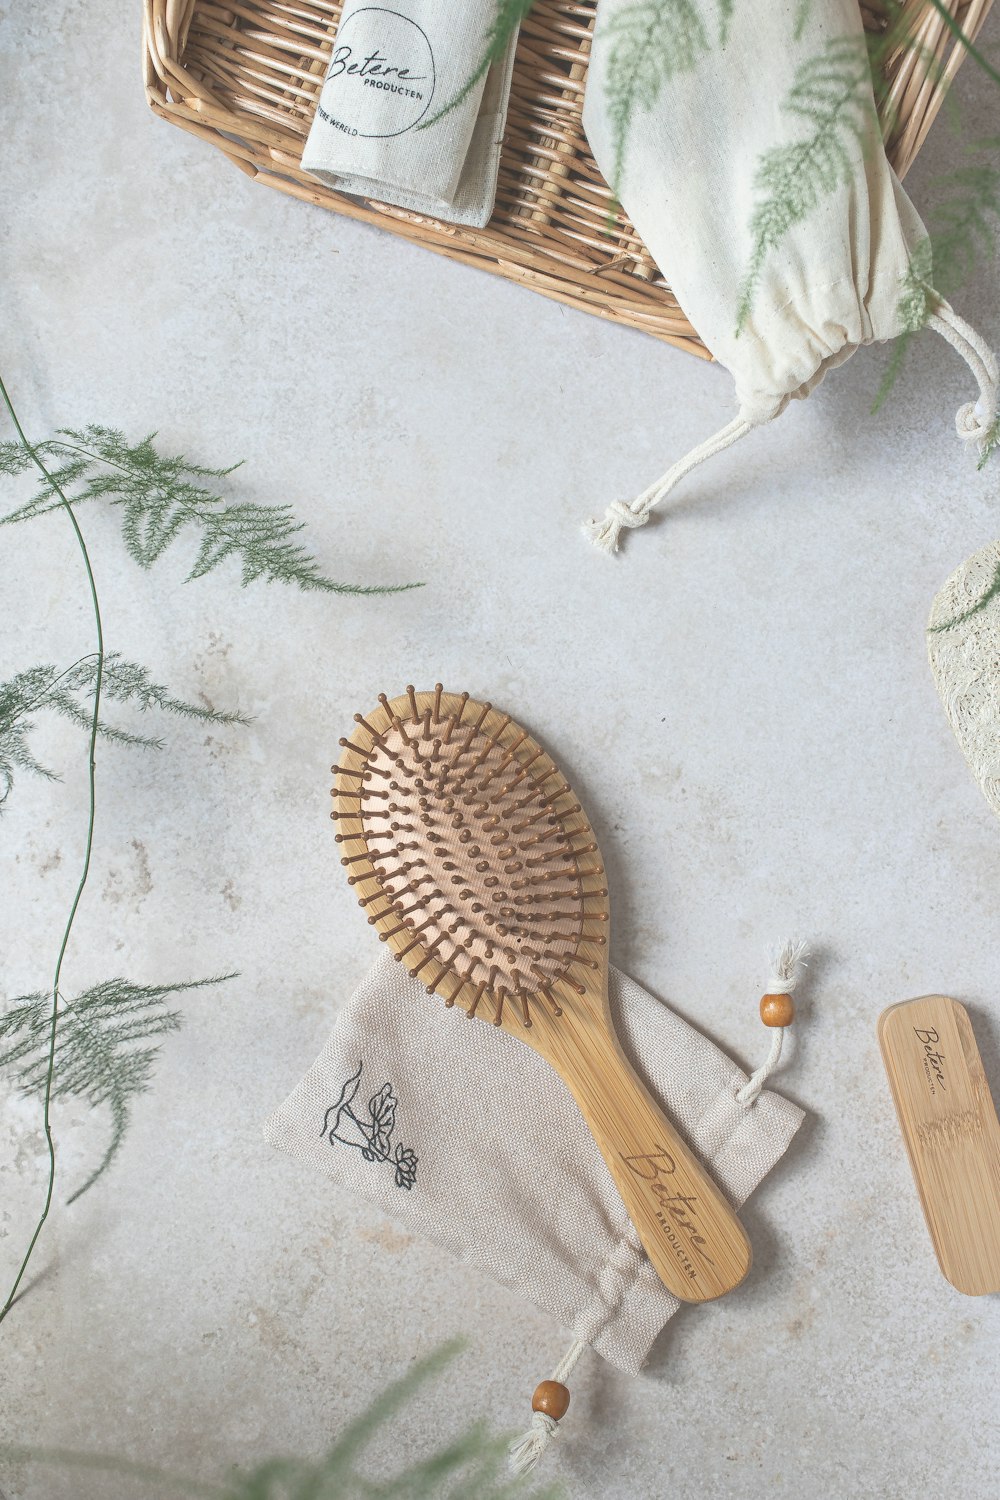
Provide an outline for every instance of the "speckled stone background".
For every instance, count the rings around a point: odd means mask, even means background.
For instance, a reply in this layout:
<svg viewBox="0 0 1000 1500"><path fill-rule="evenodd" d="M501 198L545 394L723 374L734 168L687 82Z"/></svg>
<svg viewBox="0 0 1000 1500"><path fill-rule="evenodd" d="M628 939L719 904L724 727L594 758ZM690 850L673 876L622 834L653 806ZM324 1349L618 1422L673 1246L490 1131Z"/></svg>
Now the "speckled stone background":
<svg viewBox="0 0 1000 1500"><path fill-rule="evenodd" d="M425 580L422 590L386 600L307 597L277 586L239 591L235 566L185 586L188 541L146 576L125 556L111 512L84 513L111 646L143 661L177 692L254 715L249 730L167 725L161 754L101 749L95 863L64 976L69 993L114 973L145 981L241 970L227 986L190 996L112 1175L70 1210L61 1201L101 1148L107 1121L69 1103L56 1110L62 1188L24 1298L0 1331L2 1439L108 1451L211 1479L272 1452L315 1453L391 1379L452 1334L469 1340L450 1378L424 1390L371 1460L384 1473L395 1449L422 1455L477 1416L515 1430L566 1339L545 1317L265 1147L260 1122L308 1066L376 947L336 867L326 814L331 754L353 711L409 680L468 688L512 707L549 742L585 795L613 877L615 959L752 1066L767 1043L756 1014L762 943L792 930L817 945L783 1088L811 1113L789 1155L745 1211L756 1260L746 1287L720 1304L681 1312L635 1382L590 1359L578 1368L565 1436L546 1464L575 1500L916 1497L933 1492L981 1500L996 1494L1000 1300L962 1298L937 1273L876 1051L875 1018L889 1002L940 989L968 1003L995 1090L1000 1093L1000 832L955 745L926 665L923 629L933 593L961 560L998 534L998 468L978 475L953 433L954 410L973 394L968 374L940 339L921 336L886 407L870 415L889 351L863 351L805 403L692 477L663 516L612 562L586 547L576 524L610 497L636 491L731 412L726 372L250 184L216 152L149 115L140 88L138 6L60 0L48 7L3 4L2 368L32 434L98 419L214 464L244 456L240 495L293 501L329 571L349 581ZM53 786L21 777L0 826L3 994L45 988L79 866L84 830L85 748L80 734L44 723L35 746L65 777ZM55 515L1 536L0 677L41 661L70 662L92 644L85 584L69 527ZM0 1115L0 1262L12 1274L44 1192L38 1106L5 1096ZM4 1461L4 1500L125 1500L137 1483ZM998 91L968 63L954 92L967 139L996 131ZM961 149L943 118L907 184L920 207ZM1000 342L1000 301L992 272L959 298L960 311ZM997 18L983 34L997 56Z"/></svg>

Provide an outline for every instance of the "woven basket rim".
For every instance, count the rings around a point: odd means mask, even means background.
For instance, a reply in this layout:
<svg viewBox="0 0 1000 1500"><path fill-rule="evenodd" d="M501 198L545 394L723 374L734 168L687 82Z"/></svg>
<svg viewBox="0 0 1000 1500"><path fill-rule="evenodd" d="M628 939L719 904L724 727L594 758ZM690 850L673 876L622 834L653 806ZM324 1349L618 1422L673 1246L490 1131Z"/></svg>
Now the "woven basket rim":
<svg viewBox="0 0 1000 1500"><path fill-rule="evenodd" d="M582 104L596 0L538 0L523 24L517 50L496 209L485 229L474 229L336 192L301 171L301 153L339 18L342 0L240 0L222 7L217 0L143 0L143 74L147 101L156 114L213 145L249 177L296 198L378 226L460 262L506 277L562 303L632 327L707 359L711 357L633 227L621 212L591 156L582 131ZM906 33L886 64L887 87L881 110L887 156L901 179L912 165L966 53L931 0L901 0ZM973 41L992 6L992 0L947 0L949 11ZM884 29L888 0L859 0L867 29Z"/></svg>

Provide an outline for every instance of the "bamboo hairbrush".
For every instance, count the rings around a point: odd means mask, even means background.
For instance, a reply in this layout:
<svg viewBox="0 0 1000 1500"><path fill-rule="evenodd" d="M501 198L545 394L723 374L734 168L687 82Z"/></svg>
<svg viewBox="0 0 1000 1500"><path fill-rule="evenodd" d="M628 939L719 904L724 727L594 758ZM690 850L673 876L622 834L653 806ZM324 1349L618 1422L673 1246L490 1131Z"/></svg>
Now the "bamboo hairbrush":
<svg viewBox="0 0 1000 1500"><path fill-rule="evenodd" d="M379 708L357 722L335 771L334 812L344 867L382 941L446 1004L499 1025L539 1052L567 1084L595 1138L652 1264L668 1289L683 1301L700 1302L720 1296L743 1280L752 1258L745 1234L732 1209L648 1093L619 1047L608 1004L607 888L600 853L588 820L551 758L517 723L488 704L444 692L440 684L432 691L379 699Z"/></svg>

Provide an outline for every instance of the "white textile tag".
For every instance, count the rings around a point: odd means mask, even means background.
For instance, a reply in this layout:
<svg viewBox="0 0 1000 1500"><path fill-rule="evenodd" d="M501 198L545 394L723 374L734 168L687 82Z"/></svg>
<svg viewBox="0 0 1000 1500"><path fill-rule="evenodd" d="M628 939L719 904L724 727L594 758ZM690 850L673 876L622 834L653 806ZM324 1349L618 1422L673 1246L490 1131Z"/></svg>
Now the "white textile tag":
<svg viewBox="0 0 1000 1500"><path fill-rule="evenodd" d="M493 211L517 36L513 34L504 56L462 95L485 53L497 8L488 0L396 0L393 9L347 0L302 160L302 169L340 191L478 228L486 225ZM440 114L460 94L460 103Z"/></svg>

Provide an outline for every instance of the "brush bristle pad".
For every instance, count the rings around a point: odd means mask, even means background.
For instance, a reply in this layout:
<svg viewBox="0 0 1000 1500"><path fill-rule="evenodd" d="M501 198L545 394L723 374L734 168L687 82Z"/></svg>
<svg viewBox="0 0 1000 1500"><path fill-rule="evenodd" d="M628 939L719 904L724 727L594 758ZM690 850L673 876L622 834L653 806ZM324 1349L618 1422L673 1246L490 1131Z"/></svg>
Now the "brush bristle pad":
<svg viewBox="0 0 1000 1500"><path fill-rule="evenodd" d="M344 863L372 922L414 974L469 1013L531 1026L533 1003L543 1000L551 1013L561 1013L561 992L583 993L581 969L600 967L580 950L605 941L600 925L607 922L606 888L597 842L576 798L548 754L505 713L438 688L428 693L408 692L391 702L380 694L378 711L360 716L338 766L334 814Z"/></svg>

